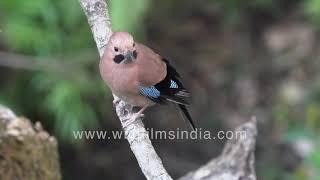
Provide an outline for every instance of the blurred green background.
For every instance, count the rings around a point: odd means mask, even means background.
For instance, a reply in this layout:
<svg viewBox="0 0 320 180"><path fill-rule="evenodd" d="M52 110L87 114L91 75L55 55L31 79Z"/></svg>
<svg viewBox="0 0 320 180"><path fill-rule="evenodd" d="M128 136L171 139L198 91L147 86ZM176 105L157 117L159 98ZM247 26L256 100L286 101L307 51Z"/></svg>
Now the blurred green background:
<svg viewBox="0 0 320 180"><path fill-rule="evenodd" d="M161 54L172 60L183 76L184 82L193 95L193 104L191 112L199 127L215 132L232 129L256 114L259 124L259 135L257 143L256 164L258 179L267 180L315 180L320 179L320 62L319 54L320 0L255 0L245 1L227 0L223 1L203 0L196 1L146 0L109 0L109 8L113 29L132 32L136 40L148 45ZM87 21L77 0L35 0L31 1L19 0L0 0L0 103L12 108L17 114L25 116L34 121L40 121L49 132L58 138L62 170L64 179L142 179L143 176L125 140L110 141L92 140L76 141L72 135L72 130L120 130L120 124L115 115L110 91L103 83L98 72L99 57ZM225 141L187 140L168 141L155 139L154 144L170 174L174 177L179 177L191 170L195 169L220 153ZM157 107L146 111L145 126L161 129L187 128L172 107Z"/></svg>

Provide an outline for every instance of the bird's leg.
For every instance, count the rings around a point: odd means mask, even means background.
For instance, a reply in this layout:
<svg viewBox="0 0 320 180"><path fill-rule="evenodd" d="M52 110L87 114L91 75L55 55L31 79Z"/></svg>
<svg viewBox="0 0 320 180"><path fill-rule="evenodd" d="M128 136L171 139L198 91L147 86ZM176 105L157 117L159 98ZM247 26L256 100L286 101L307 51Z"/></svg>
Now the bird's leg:
<svg viewBox="0 0 320 180"><path fill-rule="evenodd" d="M137 120L135 119L141 118L139 117L144 117L144 114L142 114L143 112L148 106L145 106L141 108L138 112L133 114L131 118L125 122L124 128L125 127L126 127L130 125L131 124Z"/></svg>

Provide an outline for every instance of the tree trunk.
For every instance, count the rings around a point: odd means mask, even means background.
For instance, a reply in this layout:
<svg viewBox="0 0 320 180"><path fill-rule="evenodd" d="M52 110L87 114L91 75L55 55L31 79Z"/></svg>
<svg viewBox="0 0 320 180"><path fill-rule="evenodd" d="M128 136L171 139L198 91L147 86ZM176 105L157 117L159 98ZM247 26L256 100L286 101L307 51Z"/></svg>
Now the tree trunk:
<svg viewBox="0 0 320 180"><path fill-rule="evenodd" d="M57 180L61 179L57 143L54 137L50 136L47 132L43 130L40 123L38 122L34 125L27 119L22 117L18 117L9 109L0 105L0 180Z"/></svg>

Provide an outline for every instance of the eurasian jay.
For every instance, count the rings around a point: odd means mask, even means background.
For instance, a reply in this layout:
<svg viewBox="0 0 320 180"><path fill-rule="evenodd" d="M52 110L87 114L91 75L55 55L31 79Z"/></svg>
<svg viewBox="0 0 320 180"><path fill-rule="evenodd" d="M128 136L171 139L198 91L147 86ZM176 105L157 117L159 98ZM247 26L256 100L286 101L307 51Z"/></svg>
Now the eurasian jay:
<svg viewBox="0 0 320 180"><path fill-rule="evenodd" d="M189 121L192 128L195 129L195 127L191 117L186 107L189 104L187 100L190 98L190 94L183 86L180 80L180 76L173 66L166 60L145 45L135 42L132 36L126 32L116 32L111 36L99 65L101 75L103 79L115 95L121 99L134 106L143 107L126 123L129 124L135 121L138 117L143 116L143 111L148 107L157 104L165 104L168 102L172 102L178 105L181 110ZM117 104L117 100L113 102Z"/></svg>

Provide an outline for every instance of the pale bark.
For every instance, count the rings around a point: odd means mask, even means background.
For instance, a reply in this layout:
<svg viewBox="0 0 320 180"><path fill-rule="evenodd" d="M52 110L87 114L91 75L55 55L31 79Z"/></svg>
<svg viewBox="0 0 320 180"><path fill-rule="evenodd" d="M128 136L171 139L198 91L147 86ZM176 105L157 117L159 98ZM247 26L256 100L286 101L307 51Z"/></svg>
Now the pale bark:
<svg viewBox="0 0 320 180"><path fill-rule="evenodd" d="M210 161L205 165L201 167L197 170L189 173L178 180L256 180L256 177L254 164L255 160L254 155L256 140L257 132L256 121L254 117L252 120L242 125L234 130L234 132L240 132L245 136L241 137L243 138L234 136L234 138L229 140L226 144L222 153L219 157L215 158Z"/></svg>

